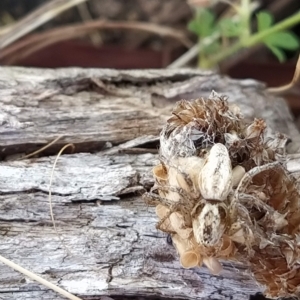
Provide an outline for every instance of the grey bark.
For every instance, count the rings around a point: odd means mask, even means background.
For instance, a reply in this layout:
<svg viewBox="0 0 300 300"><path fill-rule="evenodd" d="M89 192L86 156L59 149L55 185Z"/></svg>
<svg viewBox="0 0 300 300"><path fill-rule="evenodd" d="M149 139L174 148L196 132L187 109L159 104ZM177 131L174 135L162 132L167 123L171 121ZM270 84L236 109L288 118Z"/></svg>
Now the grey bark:
<svg viewBox="0 0 300 300"><path fill-rule="evenodd" d="M120 299L136 297L151 297L181 299L245 299L262 289L252 280L246 266L239 264L224 263L224 270L220 276L211 276L206 268L186 270L180 267L175 249L166 243L166 236L154 228L157 221L153 207L147 207L141 198L141 194L153 185L151 170L157 161L157 136L172 109L175 100L183 98L189 99L208 95L212 89L229 97L229 101L238 104L247 119L263 116L273 130L289 134L293 139L291 151L297 151L299 135L287 106L283 99L276 98L267 93L263 84L251 80L237 81L211 73L193 70L155 70L129 71L77 69L44 70L2 67L0 71L0 148L3 159L0 164L0 254L84 299L98 299L104 295ZM7 267L1 265L0 278L0 299L63 299L54 293ZM57 228L62 241L53 228L49 212L48 192L50 175L57 151L67 143L74 143L76 153L61 156L58 161L52 186L52 203ZM16 160L16 156L35 150L49 142L59 135L64 136L41 157L24 160ZM300 161L297 155L292 155L287 167L297 175L300 170Z"/></svg>

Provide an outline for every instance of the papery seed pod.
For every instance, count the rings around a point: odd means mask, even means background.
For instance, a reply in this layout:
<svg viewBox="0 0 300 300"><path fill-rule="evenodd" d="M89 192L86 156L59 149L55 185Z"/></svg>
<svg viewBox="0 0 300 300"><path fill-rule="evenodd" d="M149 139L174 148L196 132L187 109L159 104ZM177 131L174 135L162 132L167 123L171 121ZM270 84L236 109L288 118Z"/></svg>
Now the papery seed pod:
<svg viewBox="0 0 300 300"><path fill-rule="evenodd" d="M172 237L173 242L179 254L181 263L184 268L191 268L197 266L202 263L202 258L200 254L197 250L197 245L194 243L193 239L182 239L179 235L175 234Z"/></svg>
<svg viewBox="0 0 300 300"><path fill-rule="evenodd" d="M160 165L155 166L152 170L155 180L156 183L161 186L166 186L168 182L168 178L167 169L163 164L158 164ZM166 190L159 189L158 192L158 194L162 197L166 197Z"/></svg>
<svg viewBox="0 0 300 300"><path fill-rule="evenodd" d="M161 164L157 166L153 169L157 184L157 188L160 196L169 200L170 200L170 203L175 202L179 202L184 198L183 194L178 191L180 190L186 194L188 193L193 195L193 197L199 197L198 181L198 177L203 165L204 161L202 158L193 156L194 157L181 157L173 158L166 167Z"/></svg>
<svg viewBox="0 0 300 300"><path fill-rule="evenodd" d="M199 176L199 187L201 194L204 199L208 199L219 200L221 201L226 199L228 195L232 188L232 168L230 159L228 151L224 145L220 144L215 144L211 149L204 163L204 165Z"/></svg>
<svg viewBox="0 0 300 300"><path fill-rule="evenodd" d="M174 230L180 237L184 239L188 239L192 234L192 228L188 228L185 223L185 221L182 215L178 212L173 212L170 216L169 218L171 225Z"/></svg>
<svg viewBox="0 0 300 300"><path fill-rule="evenodd" d="M232 171L232 187L237 187L241 180L245 174L246 172L244 167L238 165L238 166L235 167Z"/></svg>
<svg viewBox="0 0 300 300"><path fill-rule="evenodd" d="M161 184L165 184L167 182L168 176L167 169L163 164L159 164L153 168L153 173L156 180Z"/></svg>
<svg viewBox="0 0 300 300"><path fill-rule="evenodd" d="M157 216L161 219L163 218L170 213L169 207L168 209L166 206L165 206L161 204L158 204L156 207L155 211Z"/></svg>
<svg viewBox="0 0 300 300"><path fill-rule="evenodd" d="M189 268L193 268L197 266L201 266L203 262L203 259L201 255L197 252L193 250L191 250L184 252L180 257L180 262L182 266L183 267L188 269Z"/></svg>
<svg viewBox="0 0 300 300"><path fill-rule="evenodd" d="M228 236L225 235L223 236L222 245L218 253L218 257L227 258L234 256L236 250L235 246L233 242Z"/></svg>
<svg viewBox="0 0 300 300"><path fill-rule="evenodd" d="M191 156L193 157L179 158L178 159L178 165L180 169L184 174L188 175L189 178L193 184L195 188L198 187L198 180L199 174L201 171L203 167L205 160L202 158L195 156Z"/></svg>
<svg viewBox="0 0 300 300"><path fill-rule="evenodd" d="M161 204L158 204L156 207L156 215L158 216L160 220L159 225L159 229L165 232L175 232L175 230L172 225L169 217L168 217L170 214L170 210L165 206Z"/></svg>

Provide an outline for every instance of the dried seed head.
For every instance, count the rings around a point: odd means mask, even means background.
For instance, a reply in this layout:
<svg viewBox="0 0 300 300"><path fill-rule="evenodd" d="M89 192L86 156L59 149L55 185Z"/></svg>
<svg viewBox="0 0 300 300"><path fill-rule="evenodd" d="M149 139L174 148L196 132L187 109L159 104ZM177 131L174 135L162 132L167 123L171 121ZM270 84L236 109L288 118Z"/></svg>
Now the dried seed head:
<svg viewBox="0 0 300 300"><path fill-rule="evenodd" d="M198 266L204 262L213 274L217 274L223 269L217 258L248 262L252 273L258 282L266 287L266 294L275 297L300 296L300 197L298 184L285 167L285 147L287 139L284 135L273 136L263 120L255 119L250 125L244 122L238 108L229 106L225 98L213 93L206 99L197 99L191 102L183 101L178 103L160 136L161 147L160 154L161 165L153 169L158 195L152 194L155 204L160 203L155 209L160 219L158 228L172 234L172 238L180 256L181 265L186 268Z"/></svg>
<svg viewBox="0 0 300 300"><path fill-rule="evenodd" d="M167 160L175 156L181 156L186 157L196 155L202 149L213 146L216 143L224 143L224 133L232 131L240 131L242 116L236 107L233 106L230 108L225 97L221 96L214 92L212 92L208 99L201 98L190 102L183 100L178 102L173 112L173 116L169 119L167 124L162 131L160 138L161 148L160 155Z"/></svg>
<svg viewBox="0 0 300 300"><path fill-rule="evenodd" d="M203 167L199 176L199 186L201 194L204 199L221 200L221 201L226 199L232 187L232 170L231 163L228 151L224 145L220 144L215 144L211 149L206 159Z"/></svg>
<svg viewBox="0 0 300 300"><path fill-rule="evenodd" d="M266 124L264 120L260 119L255 119L253 123L246 127L244 131L244 135L246 139L253 139L261 137L263 133L266 128Z"/></svg>

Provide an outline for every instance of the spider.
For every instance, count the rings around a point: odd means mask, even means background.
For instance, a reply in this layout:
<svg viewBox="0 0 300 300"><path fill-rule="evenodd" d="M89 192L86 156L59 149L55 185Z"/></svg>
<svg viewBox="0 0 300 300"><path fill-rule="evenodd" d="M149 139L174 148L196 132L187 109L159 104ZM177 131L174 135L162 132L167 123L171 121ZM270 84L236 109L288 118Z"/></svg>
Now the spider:
<svg viewBox="0 0 300 300"><path fill-rule="evenodd" d="M281 162L274 162L264 165L255 167L247 172L240 166L236 166L233 170L232 168L228 150L223 144L215 144L210 150L207 155L201 169L196 170L191 166L184 162L184 157L179 162L176 168L172 162L171 158L165 165L176 169L175 178L182 176L183 180L181 184L189 186L189 190L180 187L178 183L174 186L165 183L164 185L157 183L150 192L144 195L144 199L150 204L156 205L160 204L166 207L167 212L160 219L156 227L160 230L165 232L174 234L176 231L172 225L166 226L167 221L173 213L178 213L183 220L180 229L192 228L192 232L197 242L206 247L215 246L219 244L225 231L230 231L231 225L237 223L238 207L240 195L244 194L252 180L256 175L267 170L280 168ZM164 193L164 198L159 195Z"/></svg>

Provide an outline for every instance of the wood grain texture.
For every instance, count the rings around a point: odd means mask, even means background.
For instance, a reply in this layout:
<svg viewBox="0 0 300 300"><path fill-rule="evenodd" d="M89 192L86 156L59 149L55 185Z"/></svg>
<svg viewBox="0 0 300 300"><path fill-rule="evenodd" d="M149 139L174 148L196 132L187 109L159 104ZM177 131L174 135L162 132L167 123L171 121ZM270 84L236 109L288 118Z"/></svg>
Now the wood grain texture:
<svg viewBox="0 0 300 300"><path fill-rule="evenodd" d="M220 276L211 276L206 268L186 270L180 267L175 249L166 243L166 236L154 228L157 221L153 207L147 207L139 196L153 185L151 169L158 160L155 150L157 146L157 135L169 115L175 100L208 95L212 89L230 96L229 101L238 103L247 118L264 117L274 131L279 130L292 136L295 142L292 147L297 148L298 133L284 100L268 95L263 85L251 80L237 81L211 73L191 70L156 70L130 71L74 69L46 70L15 68L0 68L0 147L3 159L0 164L0 254L84 299L99 299L105 295L117 299L155 299L241 299L248 299L250 295L262 290L251 278L246 266L226 263ZM54 293L7 267L1 265L0 278L0 299L63 299ZM53 209L58 230L63 240L63 244L54 230L49 213L48 188L51 170L55 157L51 155L68 142L75 143L77 153L61 156L56 167L52 190ZM64 137L42 157L19 161L12 158L13 155L36 149L60 135ZM299 155L293 155L287 166L297 175L300 170Z"/></svg>

